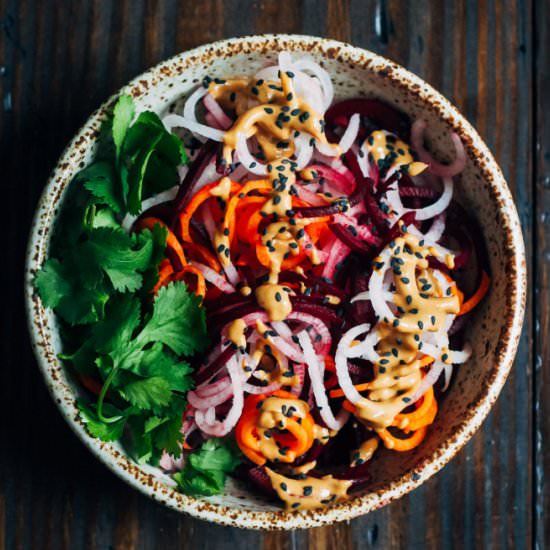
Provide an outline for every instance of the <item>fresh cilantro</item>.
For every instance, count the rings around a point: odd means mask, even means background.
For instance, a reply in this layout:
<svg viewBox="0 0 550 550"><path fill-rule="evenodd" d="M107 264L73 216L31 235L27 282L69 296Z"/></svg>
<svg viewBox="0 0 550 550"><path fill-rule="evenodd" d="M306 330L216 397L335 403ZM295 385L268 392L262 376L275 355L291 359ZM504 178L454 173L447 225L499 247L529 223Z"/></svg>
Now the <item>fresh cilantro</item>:
<svg viewBox="0 0 550 550"><path fill-rule="evenodd" d="M104 309L110 295L100 281L88 288L82 287L81 278L76 268L68 262L62 263L53 257L45 262L42 268L37 274L35 280L35 285L45 306L53 308L60 317L72 325L77 324L87 324L96 322L103 317Z"/></svg>
<svg viewBox="0 0 550 550"><path fill-rule="evenodd" d="M122 228L121 221L127 213L140 213L142 199L169 188L178 182L177 168L188 161L181 141L166 130L156 114L147 111L136 116L132 97L122 96L114 106L113 116L102 123L95 161L76 176L66 195L52 243L52 255L35 276L35 287L46 307L53 308L60 319L61 334L65 348L60 357L77 372L91 376L102 384L97 402L78 401L80 416L91 435L105 441L122 440L137 461L157 463L164 450L175 456L180 454L183 437L181 433L182 417L186 407L185 392L192 387L191 368L185 358L204 348L206 341L205 315L199 298L189 292L184 282L174 283L160 290L154 299L151 291L158 279L158 267L165 254L167 229L156 224L152 229L130 234Z"/></svg>
<svg viewBox="0 0 550 550"><path fill-rule="evenodd" d="M112 164L106 161L98 161L86 168L78 174L77 179L82 182L84 187L90 192L99 204L104 204L108 206L117 214L121 214L124 210L124 199L122 196L120 186L118 183L115 169Z"/></svg>
<svg viewBox="0 0 550 550"><path fill-rule="evenodd" d="M145 344L152 342L161 342L168 346L174 353L188 355L204 350L207 343L206 338L206 325L204 309L200 305L202 300L194 294L187 291L185 285L172 283L169 285L161 288L154 303L154 307L152 317L137 338L140 343Z"/></svg>
<svg viewBox="0 0 550 550"><path fill-rule="evenodd" d="M182 142L175 136L166 131L158 116L151 112L144 112L139 115L134 123L128 130L123 146L121 176L123 184L127 191L127 208L130 213L136 214L140 212L142 198L165 190L174 185L178 181L177 168L178 164L185 164L188 160Z"/></svg>
<svg viewBox="0 0 550 550"><path fill-rule="evenodd" d="M135 109L132 97L127 95L123 95L119 99L114 108L113 114L112 133L113 141L115 145L117 159L120 155L120 152L128 129L135 114Z"/></svg>
<svg viewBox="0 0 550 550"><path fill-rule="evenodd" d="M57 314L67 322L73 325L94 323L103 318L105 306L114 291L135 291L141 288L145 275L157 266L165 246L166 230L159 227L151 231L145 230L138 234L128 235L119 227L99 227L84 231L79 242L75 246L64 250L59 259L53 258L46 261L43 267L36 275L35 285L46 307L54 308Z"/></svg>
<svg viewBox="0 0 550 550"><path fill-rule="evenodd" d="M119 390L120 394L129 402L133 405L144 410L155 410L163 407L169 404L172 394L168 383L161 376L156 376L139 380L127 384Z"/></svg>
<svg viewBox="0 0 550 550"><path fill-rule="evenodd" d="M190 293L184 282L176 282L160 290L154 301L152 313L143 320L140 300L135 296L127 294L115 296L109 303L104 319L91 327L88 339L68 360L77 362L88 359L93 350L96 366L104 383L97 405L93 428L96 433L110 433L113 419L106 411L104 400L107 394L114 396L125 412L132 433L133 453L137 460L150 460L158 458L158 453L152 451L165 449L172 454L178 454L182 437L180 430L186 403L181 394L192 387L191 368L188 363L177 358L183 353L188 355L203 347L206 339L205 313L198 300ZM190 330L198 342L190 344ZM189 320L193 322L194 326L189 325Z"/></svg>
<svg viewBox="0 0 550 550"><path fill-rule="evenodd" d="M216 439L208 439L199 450L189 455L184 469L180 472L176 472L173 476L182 492L191 495L200 495L209 496L222 493L223 491L227 474L233 471L240 461L238 454L228 442Z"/></svg>
<svg viewBox="0 0 550 550"><path fill-rule="evenodd" d="M105 423L99 420L95 411L90 407L80 401L77 403L80 413L80 417L86 425L88 432L93 436L105 441L113 441L121 438L126 422L126 418L122 415L120 415L118 410L114 407L109 405L105 405L105 411L112 414L117 420L110 423Z"/></svg>
<svg viewBox="0 0 550 550"><path fill-rule="evenodd" d="M63 298L71 292L71 284L65 268L57 259L53 258L45 262L41 270L37 274L35 281L35 285L39 292L45 307L53 308L57 307Z"/></svg>
<svg viewBox="0 0 550 550"><path fill-rule="evenodd" d="M96 267L101 269L108 277L114 289L122 292L139 290L143 281L142 274L150 265L153 252L153 239L150 231L146 230L136 234L129 235L120 228L116 229L105 227L100 227L89 232L88 239L81 246L79 252L91 271Z"/></svg>

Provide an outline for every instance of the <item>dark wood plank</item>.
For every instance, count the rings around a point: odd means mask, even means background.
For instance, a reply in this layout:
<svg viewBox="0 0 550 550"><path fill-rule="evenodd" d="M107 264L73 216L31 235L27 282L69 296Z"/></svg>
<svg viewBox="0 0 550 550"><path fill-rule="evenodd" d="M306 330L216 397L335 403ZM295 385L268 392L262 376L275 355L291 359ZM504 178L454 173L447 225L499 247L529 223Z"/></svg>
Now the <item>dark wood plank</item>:
<svg viewBox="0 0 550 550"><path fill-rule="evenodd" d="M550 381L550 353L548 336L550 332L550 301L549 297L550 281L550 130L550 103L547 92L550 81L550 34L548 28L550 21L550 10L546 1L536 1L534 11L534 19L537 33L535 67L535 103L536 125L534 220L535 235L533 239L534 249L533 261L535 338L534 345L535 377L535 394L534 399L535 421L534 444L535 490L534 499L535 529L534 538L537 548L546 548L550 543L550 519L548 513L550 502L550 495L548 489L548 477L550 473L550 457L548 451L550 436L550 408L548 402L548 385Z"/></svg>
<svg viewBox="0 0 550 550"><path fill-rule="evenodd" d="M374 6L352 1L353 20L373 21L371 25L353 28L353 41L390 57L410 68L445 93L476 126L495 153L518 200L527 241L530 242L533 221L529 210L532 169L529 159L529 140L532 129L529 85L531 45L524 41L531 29L529 11L521 2L426 2L410 3L376 2ZM404 499L353 523L356 543L382 547L507 547L528 547L531 542L530 490L532 479L530 464L530 388L531 356L528 343L533 329L528 320L514 371L497 405L484 426L465 449L441 473Z"/></svg>
<svg viewBox="0 0 550 550"><path fill-rule="evenodd" d="M548 275L550 120L547 92L550 81L550 11L545 0L535 0L534 18L529 0L422 0L414 3L403 0L305 0L294 2L227 0L163 0L77 1L0 0L0 158L3 166L5 263L10 267L0 272L2 288L8 289L3 302L0 389L0 548L211 548L262 547L270 549L319 548L526 548L536 541L540 549L548 546L550 538L549 493L544 480L550 469L547 447L550 434L550 412L545 389L550 381ZM396 503L350 523L306 532L262 534L215 526L169 511L135 492L98 464L75 438L57 412L38 375L28 341L22 309L21 278L27 229L37 198L53 164L70 137L98 104L140 71L177 52L219 38L256 32L303 32L349 41L387 56L410 68L451 98L479 130L499 160L517 200L534 277L524 332L515 369L486 425L446 469L421 488ZM533 134L537 136L536 176L533 180ZM536 68L533 73L534 31L538 34ZM531 97L536 76L536 105ZM530 405L535 397L535 425Z"/></svg>

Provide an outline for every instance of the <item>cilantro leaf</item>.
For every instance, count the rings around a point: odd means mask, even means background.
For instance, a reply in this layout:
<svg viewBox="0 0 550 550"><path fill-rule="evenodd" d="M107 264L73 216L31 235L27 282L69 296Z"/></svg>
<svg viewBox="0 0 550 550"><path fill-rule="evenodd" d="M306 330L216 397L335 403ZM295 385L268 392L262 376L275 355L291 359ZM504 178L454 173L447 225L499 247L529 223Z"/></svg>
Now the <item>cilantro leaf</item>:
<svg viewBox="0 0 550 550"><path fill-rule="evenodd" d="M123 291L134 291L140 288L143 280L141 272L145 271L149 266L153 250L153 244L150 231L146 230L138 234L128 235L121 229L116 229L105 227L100 227L90 231L88 240L81 245L80 254L91 272L92 266L99 266L107 275L115 290Z"/></svg>
<svg viewBox="0 0 550 550"><path fill-rule="evenodd" d="M142 197L166 190L178 182L177 165L187 163L188 159L181 140L167 131L157 115L151 112L143 112L137 118L133 125L128 129L122 150L123 163L121 167L121 178L127 190L127 205L129 213L136 214L140 213Z"/></svg>
<svg viewBox="0 0 550 550"><path fill-rule="evenodd" d="M181 413L178 415L164 419L152 432L152 438L154 446L160 450L164 450L169 454L177 458L181 455L181 445L183 442L183 434L181 433L182 421Z"/></svg>
<svg viewBox="0 0 550 550"><path fill-rule="evenodd" d="M197 470L219 470L229 474L240 462L237 454L228 442L218 439L209 439L203 444L198 452L192 453L189 457L189 462L191 466Z"/></svg>
<svg viewBox="0 0 550 550"><path fill-rule="evenodd" d="M125 385L119 391L123 397L133 405L141 409L150 410L156 410L168 404L173 396L170 388L168 382L159 376L154 376L149 378L138 380Z"/></svg>
<svg viewBox="0 0 550 550"><path fill-rule="evenodd" d="M110 207L115 213L120 214L124 211L124 205L122 196L121 196L116 174L112 164L106 161L100 161L92 164L80 172L77 177L77 180L83 182L83 186L87 189L100 204L104 204Z"/></svg>
<svg viewBox="0 0 550 550"><path fill-rule="evenodd" d="M199 297L189 291L184 283L176 282L160 289L155 300L153 313L151 318L137 338L142 345L152 342L162 342L178 355L182 354L189 355L204 349L207 343L206 338L206 329L205 312Z"/></svg>
<svg viewBox="0 0 550 550"><path fill-rule="evenodd" d="M185 494L192 495L211 496L222 493L224 488L226 476L224 472L218 470L214 470L202 472L198 472L192 468L187 467L179 472L175 472L172 476L177 483L181 491Z"/></svg>
<svg viewBox="0 0 550 550"><path fill-rule="evenodd" d="M110 303L108 309L108 314L101 323L96 323L92 328L90 334L94 348L99 352L104 352L108 353L114 350L126 348L130 342L134 332L140 322L141 307L138 299L129 295L118 295L113 298Z"/></svg>
<svg viewBox="0 0 550 550"><path fill-rule="evenodd" d="M107 208L97 209L94 208L93 216L89 225L94 228L103 227L117 228L121 226L116 219L114 213L111 209Z"/></svg>
<svg viewBox="0 0 550 550"><path fill-rule="evenodd" d="M199 450L189 455L187 462L183 470L175 473L173 477L182 491L187 494L211 496L223 492L226 477L240 462L237 452L233 450L228 443L217 439L210 439L205 442Z"/></svg>
<svg viewBox="0 0 550 550"><path fill-rule="evenodd" d="M71 325L82 324L89 324L94 323L103 318L105 308L110 296L108 290L101 285L91 289L74 286L70 294L63 297L55 310L57 314Z"/></svg>
<svg viewBox="0 0 550 550"><path fill-rule="evenodd" d="M56 308L65 295L66 297L71 291L71 283L65 268L57 259L51 258L44 263L41 270L37 274L34 281L35 287L38 291L43 303L45 307Z"/></svg>
<svg viewBox="0 0 550 550"><path fill-rule="evenodd" d="M132 97L128 95L123 95L118 100L113 111L112 134L116 150L117 159L120 155L120 152L126 133L135 114L135 109Z"/></svg>
<svg viewBox="0 0 550 550"><path fill-rule="evenodd" d="M140 213L141 209L142 196L143 192L143 184L147 170L149 161L154 152L155 147L160 140L162 135L158 132L150 138L146 147L141 150L134 160L128 172L129 192L127 203L128 211L132 214L136 215ZM173 184L174 180L170 183Z"/></svg>
<svg viewBox="0 0 550 550"><path fill-rule="evenodd" d="M79 400L77 406L80 412L80 416L86 424L87 429L91 435L105 441L113 441L119 439L122 435L126 422L126 417L122 416L122 418L112 423L105 423L100 420L93 409ZM120 416L120 411L111 405L105 404L104 411L114 416Z"/></svg>
<svg viewBox="0 0 550 550"><path fill-rule="evenodd" d="M109 299L109 295L105 288L100 285L93 288L82 288L79 281L67 264L63 263L56 259L49 259L44 264L42 268L36 275L34 284L45 306L55 308L56 312L67 322L71 324L84 324L96 322L103 316L105 305Z"/></svg>
<svg viewBox="0 0 550 550"><path fill-rule="evenodd" d="M158 116L151 112L141 113L132 125L136 110L131 96L122 96L115 105L112 117L102 123L94 162L78 174L67 192L52 243L54 254L36 275L34 284L45 306L53 308L61 320L61 336L68 350L59 355L76 371L104 381L97 403L90 405L79 402L80 415L91 435L108 442L124 437L123 443L131 445L135 460L157 463L164 449L174 455L180 454L183 437L181 433L182 415L187 404L183 394L192 387L191 366L180 355L191 354L205 345L206 334L204 314L199 299L189 293L183 281L159 293L150 310L151 291L158 279L158 267L165 254L167 229L159 225L136 234L126 234L119 221L127 213L139 213L142 199L171 187L178 181L177 166L188 161L182 142L165 129ZM117 407L104 399L114 399Z"/></svg>
<svg viewBox="0 0 550 550"><path fill-rule="evenodd" d="M162 343L157 342L150 348L142 352L139 362L131 369L133 373L143 377L156 376L160 376L166 380L171 390L182 392L188 391L192 386L192 379L190 375L193 369L186 361L177 361L164 351Z"/></svg>

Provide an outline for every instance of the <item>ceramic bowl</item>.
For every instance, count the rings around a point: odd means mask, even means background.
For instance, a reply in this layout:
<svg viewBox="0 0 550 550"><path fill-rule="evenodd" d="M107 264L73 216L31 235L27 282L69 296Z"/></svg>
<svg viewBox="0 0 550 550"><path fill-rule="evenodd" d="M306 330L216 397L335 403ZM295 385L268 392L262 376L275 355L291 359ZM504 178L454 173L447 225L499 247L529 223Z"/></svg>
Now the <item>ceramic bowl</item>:
<svg viewBox="0 0 550 550"><path fill-rule="evenodd" d="M118 445L104 443L89 436L78 417L75 400L79 390L68 376L56 355L61 349L54 316L46 310L32 288L33 275L46 258L52 230L67 188L75 174L92 160L100 123L115 100L114 95L91 116L63 153L40 199L33 224L28 248L26 272L26 302L31 336L39 366L51 393L65 419L84 444L108 467L129 484L166 506L193 516L222 524L255 529L283 529L311 527L351 519L383 506L416 488L443 467L469 440L488 414L502 388L513 361L521 331L526 287L526 268L521 228L510 191L491 153L474 129L446 99L419 78L398 65L368 51L335 41L296 35L246 37L217 42L180 54L140 75L118 93L129 93L134 97L138 110L150 109L161 114L178 98L190 92L205 75L252 75L269 60L275 61L278 51L285 50L310 56L328 70L334 81L337 99L359 96L378 97L407 113L413 119L420 117L428 122L428 139L432 152L441 160L449 160L453 150L449 137L451 130L459 134L467 149L467 164L455 187L460 202L474 213L481 224L492 272L492 287L488 297L476 313L467 334L474 351L470 361L456 369L456 378L424 443L415 451L404 453L378 452L372 464L373 483L366 493L332 507L289 514L240 484L229 481L224 496L196 498L177 493L170 479L158 469L135 465Z"/></svg>

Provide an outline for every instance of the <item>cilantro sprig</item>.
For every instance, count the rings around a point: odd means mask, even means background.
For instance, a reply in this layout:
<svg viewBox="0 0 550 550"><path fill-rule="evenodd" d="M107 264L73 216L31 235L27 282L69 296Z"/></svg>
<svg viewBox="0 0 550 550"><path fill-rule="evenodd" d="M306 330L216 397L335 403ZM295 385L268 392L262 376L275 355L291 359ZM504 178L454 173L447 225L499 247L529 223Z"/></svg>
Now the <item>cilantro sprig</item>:
<svg viewBox="0 0 550 550"><path fill-rule="evenodd" d="M121 221L126 214L139 214L143 199L177 184L177 168L188 161L181 140L165 130L158 116L150 111L136 115L132 97L122 96L114 106L113 115L103 126L95 161L77 175L69 188L55 232L50 256L36 275L34 284L45 306L53 309L59 318L64 350L60 357L81 380L91 379L100 383L101 391L95 398L78 401L80 416L91 435L105 441L122 440L131 455L139 462L157 463L164 450L175 456L180 455L182 417L186 404L185 393L192 387L191 368L188 359L205 348L206 342L205 314L199 298L188 290L184 282L175 282L160 289L154 298L151 291L158 278L158 266L164 255L167 231L158 225L149 230L129 234L122 228Z"/></svg>
<svg viewBox="0 0 550 550"><path fill-rule="evenodd" d="M172 475L182 491L187 494L209 496L221 493L224 487L227 474L233 471L240 461L239 454L235 446L226 441L215 439L209 439L202 445L200 449L190 455L183 470Z"/></svg>

